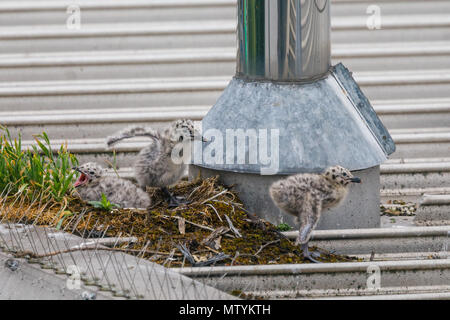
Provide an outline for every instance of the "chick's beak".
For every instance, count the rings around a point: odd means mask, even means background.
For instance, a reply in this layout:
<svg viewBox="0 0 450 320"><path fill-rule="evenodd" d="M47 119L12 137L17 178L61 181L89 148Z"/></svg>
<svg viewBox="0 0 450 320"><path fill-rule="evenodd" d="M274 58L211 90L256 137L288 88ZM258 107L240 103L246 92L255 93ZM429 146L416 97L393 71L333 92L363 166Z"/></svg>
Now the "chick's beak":
<svg viewBox="0 0 450 320"><path fill-rule="evenodd" d="M350 179L351 182L356 183L361 183L361 179L357 177L354 177Z"/></svg>

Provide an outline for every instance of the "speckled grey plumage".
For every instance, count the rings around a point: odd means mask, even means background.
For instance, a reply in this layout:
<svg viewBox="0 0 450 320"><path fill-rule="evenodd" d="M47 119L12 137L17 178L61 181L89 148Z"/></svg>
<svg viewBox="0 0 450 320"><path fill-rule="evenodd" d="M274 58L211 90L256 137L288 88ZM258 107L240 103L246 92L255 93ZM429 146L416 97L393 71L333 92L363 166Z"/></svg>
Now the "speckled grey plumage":
<svg viewBox="0 0 450 320"><path fill-rule="evenodd" d="M130 181L116 177L106 176L106 170L96 163L90 162L74 168L81 173L85 174L89 180L85 183L76 187L76 191L83 200L88 201L100 201L103 193L110 202L118 205L122 208L146 208L150 206L151 202L149 195L135 185Z"/></svg>
<svg viewBox="0 0 450 320"><path fill-rule="evenodd" d="M137 136L146 136L152 138L151 143L140 151L134 164L135 177L140 187L144 189L148 186L153 187L165 187L173 184L181 179L186 169L187 164L186 161L179 163L172 162L172 153L176 145L183 141L192 141L197 135L192 120L177 120L169 125L166 129L159 131L150 128L136 127L130 127L116 134L107 138L107 144L109 147L121 140Z"/></svg>
<svg viewBox="0 0 450 320"><path fill-rule="evenodd" d="M303 245L308 243L312 231L316 226L324 209L334 207L340 204L345 198L348 191L349 182L361 182L358 178L353 177L350 171L340 166L329 167L323 174L299 174L290 176L285 179L275 182L270 188L270 196L276 205L285 212L297 217L300 223L299 234L297 242Z"/></svg>

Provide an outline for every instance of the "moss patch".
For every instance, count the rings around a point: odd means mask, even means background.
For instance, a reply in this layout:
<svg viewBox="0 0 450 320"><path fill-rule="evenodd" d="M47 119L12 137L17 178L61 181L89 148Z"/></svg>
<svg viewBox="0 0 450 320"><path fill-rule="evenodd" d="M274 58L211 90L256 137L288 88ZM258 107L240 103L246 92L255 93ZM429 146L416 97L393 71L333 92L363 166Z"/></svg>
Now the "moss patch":
<svg viewBox="0 0 450 320"><path fill-rule="evenodd" d="M219 255L226 254L227 258L218 260L214 265L242 265L311 263L302 257L300 248L283 236L275 226L248 213L232 188L220 185L216 178L198 179L192 182L183 182L171 188L171 192L188 200L189 204L173 209L169 209L159 189L148 189L154 205L147 210L115 209L109 212L94 207L74 197L70 198L65 206L48 204L44 205L37 203L31 204L19 201L13 197L0 199L4 208L0 217L9 221L55 227L85 237L137 237L137 242L121 245L114 248L131 253L166 266L175 267L189 266L193 263L200 265ZM345 262L356 260L345 256L335 255L314 247L310 251L321 250L321 262ZM189 260L180 248L187 248L193 261ZM214 232L217 236L211 237Z"/></svg>

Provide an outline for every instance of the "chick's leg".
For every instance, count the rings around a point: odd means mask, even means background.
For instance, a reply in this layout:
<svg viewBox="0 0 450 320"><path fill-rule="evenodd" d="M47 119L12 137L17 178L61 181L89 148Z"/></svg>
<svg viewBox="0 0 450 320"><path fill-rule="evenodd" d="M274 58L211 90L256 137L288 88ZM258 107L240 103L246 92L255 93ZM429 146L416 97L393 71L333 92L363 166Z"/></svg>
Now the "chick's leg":
<svg viewBox="0 0 450 320"><path fill-rule="evenodd" d="M320 254L319 254L315 252L311 253L309 250L308 246L309 242L310 234L312 230L312 223L309 223L304 226L301 227L299 231L299 238L298 242L301 244L301 248L303 255L303 257L315 263L319 263L321 262L314 259L315 258L320 257ZM303 240L304 235L307 235L308 240Z"/></svg>
<svg viewBox="0 0 450 320"><path fill-rule="evenodd" d="M314 258L316 258L320 257L320 254L316 252L310 252L308 247L308 243L306 243L301 245L302 253L303 251L303 256L304 258L309 260L314 263L322 263Z"/></svg>
<svg viewBox="0 0 450 320"><path fill-rule="evenodd" d="M184 204L188 204L190 202L182 199L181 200L179 199L171 193L169 191L166 187L162 187L161 189L165 195L167 199L169 208L174 208Z"/></svg>
<svg viewBox="0 0 450 320"><path fill-rule="evenodd" d="M308 248L308 244L311 236L312 230L314 230L319 220L321 212L321 201L312 201L312 205L307 212L304 212L304 216L300 217L301 223L299 230L299 236L297 242L301 244L301 247L304 257L312 262L317 263L321 263L314 258L320 257L320 253L315 252L311 253Z"/></svg>

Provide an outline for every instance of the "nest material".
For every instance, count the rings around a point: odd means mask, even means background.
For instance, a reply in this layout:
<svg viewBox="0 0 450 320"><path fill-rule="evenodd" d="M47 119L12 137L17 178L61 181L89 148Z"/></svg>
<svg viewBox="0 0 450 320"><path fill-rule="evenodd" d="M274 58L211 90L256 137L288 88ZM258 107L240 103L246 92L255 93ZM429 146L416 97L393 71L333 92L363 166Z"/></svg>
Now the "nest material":
<svg viewBox="0 0 450 320"><path fill-rule="evenodd" d="M9 214L8 221L21 214L21 222L52 226L86 237L135 237L139 241L129 244L125 244L116 248L166 266L177 267L187 266L222 265L289 264L310 262L303 258L301 250L279 232L275 226L248 213L234 191L218 183L218 177L203 180L199 178L191 182L182 182L169 189L177 196L181 196L188 200L189 204L173 209L169 209L160 190L151 188L147 189L152 199L153 206L147 210L115 209L109 212L95 208L75 198L69 201L64 211L56 206L43 208L38 205L30 206L23 215L23 210L14 210L15 205L10 205L8 210L2 211ZM320 250L322 262L336 262L355 261L351 258L332 254L314 247L311 251Z"/></svg>
<svg viewBox="0 0 450 320"><path fill-rule="evenodd" d="M417 208L417 204L411 202L407 202L400 200L392 200L394 201L389 200L386 205L380 205L380 207L381 215L392 216L413 216L416 214Z"/></svg>

